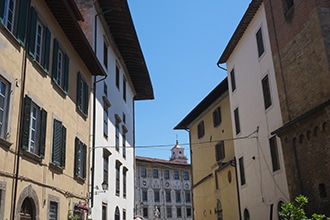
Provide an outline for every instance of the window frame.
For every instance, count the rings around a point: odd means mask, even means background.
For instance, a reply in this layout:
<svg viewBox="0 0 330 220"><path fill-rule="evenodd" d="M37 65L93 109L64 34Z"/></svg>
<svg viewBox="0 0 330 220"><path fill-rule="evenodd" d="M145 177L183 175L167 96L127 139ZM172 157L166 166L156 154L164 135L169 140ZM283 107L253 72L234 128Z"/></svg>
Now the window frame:
<svg viewBox="0 0 330 220"><path fill-rule="evenodd" d="M11 83L4 78L0 75L0 98L1 98L5 101L1 102L3 103L3 106L0 106L0 111L2 111L2 118L0 118L0 138L2 138L6 140L8 135L8 131L9 117L8 118L9 112L9 105L11 97L10 91L11 89Z"/></svg>
<svg viewBox="0 0 330 220"><path fill-rule="evenodd" d="M57 85L63 90L65 94L68 94L68 90L69 72L69 66L70 60L66 53L65 53L63 49L59 44L59 43L56 38L54 38L53 43L53 52L52 73L52 81Z"/></svg>
<svg viewBox="0 0 330 220"><path fill-rule="evenodd" d="M237 106L234 111L234 117L235 127L236 135L240 134L241 133L240 120L239 113L239 109Z"/></svg>
<svg viewBox="0 0 330 220"><path fill-rule="evenodd" d="M154 179L158 179L159 177L159 173L158 169L154 168L153 171L153 177Z"/></svg>
<svg viewBox="0 0 330 220"><path fill-rule="evenodd" d="M173 173L173 179L175 180L179 180L180 178L179 171L178 170L174 170Z"/></svg>
<svg viewBox="0 0 330 220"><path fill-rule="evenodd" d="M118 64L116 62L115 71L115 83L118 90L120 89L120 69Z"/></svg>
<svg viewBox="0 0 330 220"><path fill-rule="evenodd" d="M263 34L262 27L259 27L255 35L256 35L256 41L257 45L258 57L259 59L264 55L265 51L265 47Z"/></svg>
<svg viewBox="0 0 330 220"><path fill-rule="evenodd" d="M144 202L148 202L148 191L146 190L142 190L142 201Z"/></svg>
<svg viewBox="0 0 330 220"><path fill-rule="evenodd" d="M271 156L272 167L272 171L275 172L281 169L280 161L279 154L279 150L277 142L277 140L276 136L274 136L269 139L270 152Z"/></svg>
<svg viewBox="0 0 330 220"><path fill-rule="evenodd" d="M184 180L189 180L190 179L189 176L189 172L187 171L183 171Z"/></svg>
<svg viewBox="0 0 330 220"><path fill-rule="evenodd" d="M235 74L235 69L233 68L230 72L231 87L233 93L236 89L236 81L235 77L236 79Z"/></svg>
<svg viewBox="0 0 330 220"><path fill-rule="evenodd" d="M204 137L205 133L205 129L204 122L202 119L202 121L198 123L197 128L198 139L202 139L200 138Z"/></svg>
<svg viewBox="0 0 330 220"><path fill-rule="evenodd" d="M155 203L159 203L160 201L160 191L159 190L155 190L154 193L154 201Z"/></svg>
<svg viewBox="0 0 330 220"><path fill-rule="evenodd" d="M172 208L170 207L166 207L166 214L167 218L172 218Z"/></svg>
<svg viewBox="0 0 330 220"><path fill-rule="evenodd" d="M214 110L212 116L213 114L213 126L216 127L220 125L222 121L221 114L221 110L220 106L218 107Z"/></svg>
<svg viewBox="0 0 330 220"><path fill-rule="evenodd" d="M261 82L262 86L263 97L265 110L267 110L272 104L271 90L269 80L269 75L267 74L262 78Z"/></svg>
<svg viewBox="0 0 330 220"><path fill-rule="evenodd" d="M164 179L170 179L170 171L166 169L165 171L164 169Z"/></svg>
<svg viewBox="0 0 330 220"><path fill-rule="evenodd" d="M115 188L116 192L116 196L120 196L120 167L121 165L119 161L117 159L115 169L116 177L115 182L116 180Z"/></svg>
<svg viewBox="0 0 330 220"><path fill-rule="evenodd" d="M176 199L176 203L181 203L181 192L180 191L176 191L175 193L176 197L175 195Z"/></svg>
<svg viewBox="0 0 330 220"><path fill-rule="evenodd" d="M141 177L146 178L147 176L147 171L145 167L141 167Z"/></svg>
<svg viewBox="0 0 330 220"><path fill-rule="evenodd" d="M76 105L79 110L86 116L88 115L89 99L89 87L86 81L83 77L80 71L77 74L77 98Z"/></svg>
<svg viewBox="0 0 330 220"><path fill-rule="evenodd" d="M223 140L219 141L215 146L215 156L216 162L220 162L224 160L225 156L225 144Z"/></svg>
<svg viewBox="0 0 330 220"><path fill-rule="evenodd" d="M80 178L84 180L86 179L86 173L87 167L86 169L87 163L87 145L82 142L77 136L75 139L75 148L74 167L74 173L76 178Z"/></svg>
<svg viewBox="0 0 330 220"><path fill-rule="evenodd" d="M171 191L167 190L165 192L165 199L167 203L171 203L172 202L171 199Z"/></svg>
<svg viewBox="0 0 330 220"><path fill-rule="evenodd" d="M244 165L244 160L243 156L239 158L239 164L240 176L240 180L241 186L246 184L245 170Z"/></svg>
<svg viewBox="0 0 330 220"><path fill-rule="evenodd" d="M54 118L53 121L53 134L52 153L52 164L53 164L63 169L65 168L66 146L66 129L62 122L57 119Z"/></svg>

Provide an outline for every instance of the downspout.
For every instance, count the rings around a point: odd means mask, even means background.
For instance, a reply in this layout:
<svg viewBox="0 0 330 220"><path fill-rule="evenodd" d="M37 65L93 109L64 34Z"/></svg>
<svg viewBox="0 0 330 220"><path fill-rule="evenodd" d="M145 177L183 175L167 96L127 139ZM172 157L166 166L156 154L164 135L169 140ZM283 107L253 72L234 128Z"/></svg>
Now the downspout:
<svg viewBox="0 0 330 220"><path fill-rule="evenodd" d="M14 185L12 193L12 203L11 205L12 209L11 216L11 220L14 220L15 218L16 201L17 197L18 180L20 161L20 155L21 143L22 139L21 136L23 132L23 128L22 128L24 111L23 104L24 106L24 96L26 79L26 71L28 48L29 44L30 20L30 14L31 0L28 0L28 7L27 20L25 38L25 42L26 40L24 47L22 64L21 81L22 87L20 93L20 101L19 106L20 112L19 116L18 125L17 127L20 128L17 132L16 151L17 153L15 157L16 162L15 171L15 176Z"/></svg>
<svg viewBox="0 0 330 220"><path fill-rule="evenodd" d="M194 184L193 174L192 163L193 165L192 160L193 160L191 147L190 145L190 150L189 149L190 155L190 161L191 167L190 165L191 169L190 167L191 177L191 181L192 185L191 183L192 200L192 218L193 220L195 215L194 204L194 199L193 186L194 188L193 182ZM185 129L189 134L189 142L190 144L192 143L191 140L191 136L190 131L189 129Z"/></svg>
<svg viewBox="0 0 330 220"><path fill-rule="evenodd" d="M236 187L237 193L238 204L239 218L240 220L242 219L241 212L240 196L239 186L238 181L237 166L236 157L234 157L234 158L231 162L231 166L234 166L235 168Z"/></svg>

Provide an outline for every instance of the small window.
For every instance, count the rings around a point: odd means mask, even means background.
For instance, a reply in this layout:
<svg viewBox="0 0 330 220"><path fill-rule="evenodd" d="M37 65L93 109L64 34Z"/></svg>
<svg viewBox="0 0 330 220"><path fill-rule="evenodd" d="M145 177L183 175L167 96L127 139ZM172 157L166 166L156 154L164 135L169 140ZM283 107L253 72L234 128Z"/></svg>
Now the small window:
<svg viewBox="0 0 330 220"><path fill-rule="evenodd" d="M104 38L103 47L103 63L106 69L107 67L108 69L108 45L105 39Z"/></svg>
<svg viewBox="0 0 330 220"><path fill-rule="evenodd" d="M120 86L120 84L119 86L120 82L120 70L118 65L116 65L116 79L115 77L116 86L119 90Z"/></svg>
<svg viewBox="0 0 330 220"><path fill-rule="evenodd" d="M177 207L177 218L182 218L182 212L181 207Z"/></svg>
<svg viewBox="0 0 330 220"><path fill-rule="evenodd" d="M273 172L278 170L280 169L279 156L277 144L276 137L277 136L273 136L273 137L269 139L270 150L272 162Z"/></svg>
<svg viewBox="0 0 330 220"><path fill-rule="evenodd" d="M116 190L116 196L119 196L120 194L120 168L121 164L117 159L116 164L115 170L116 174L116 188L115 186Z"/></svg>
<svg viewBox="0 0 330 220"><path fill-rule="evenodd" d="M213 123L214 127L218 127L216 126L220 125L222 119L221 118L221 112L220 107L218 107L214 110L213 115Z"/></svg>
<svg viewBox="0 0 330 220"><path fill-rule="evenodd" d="M86 178L86 169L87 163L86 159L87 155L87 146L77 138L75 140L75 154L74 163L75 177L78 177L84 179Z"/></svg>
<svg viewBox="0 0 330 220"><path fill-rule="evenodd" d="M148 218L148 208L144 207L143 210L143 216L144 218Z"/></svg>
<svg viewBox="0 0 330 220"><path fill-rule="evenodd" d="M119 122L120 124L119 120L116 120L115 127L115 147L118 152L119 150L119 137L120 133Z"/></svg>
<svg viewBox="0 0 330 220"><path fill-rule="evenodd" d="M126 209L123 209L123 220L126 220Z"/></svg>
<svg viewBox="0 0 330 220"><path fill-rule="evenodd" d="M141 169L141 177L145 177L144 178L147 176L146 169L147 168L143 167Z"/></svg>
<svg viewBox="0 0 330 220"><path fill-rule="evenodd" d="M174 194L176 194L176 203L181 203L181 195L180 191L178 191Z"/></svg>
<svg viewBox="0 0 330 220"><path fill-rule="evenodd" d="M126 167L124 167L123 172L123 197L126 198L127 190L127 171L128 171Z"/></svg>
<svg viewBox="0 0 330 220"><path fill-rule="evenodd" d="M158 178L159 177L158 173L158 169L153 169L153 178Z"/></svg>
<svg viewBox="0 0 330 220"><path fill-rule="evenodd" d="M192 202L191 201L191 195L189 191L186 191L185 194L185 201L188 203Z"/></svg>
<svg viewBox="0 0 330 220"><path fill-rule="evenodd" d="M122 152L123 158L126 158L126 133L128 132L123 132L122 137L122 146L123 144L122 148Z"/></svg>
<svg viewBox="0 0 330 220"><path fill-rule="evenodd" d="M174 178L175 180L179 180L179 171L175 170L174 173Z"/></svg>
<svg viewBox="0 0 330 220"><path fill-rule="evenodd" d="M187 217L191 217L192 215L192 209L190 208L186 208L187 216Z"/></svg>
<svg viewBox="0 0 330 220"><path fill-rule="evenodd" d="M85 80L83 78L80 72L78 72L77 77L77 108L81 111L87 116L88 115L89 97L89 87Z"/></svg>
<svg viewBox="0 0 330 220"><path fill-rule="evenodd" d="M127 85L126 80L123 76L123 99L126 103L126 83Z"/></svg>
<svg viewBox="0 0 330 220"><path fill-rule="evenodd" d="M202 121L198 124L197 128L198 132L198 138L202 138L203 137L205 133L204 126L204 121Z"/></svg>
<svg viewBox="0 0 330 220"><path fill-rule="evenodd" d="M235 126L236 131L236 135L240 133L241 132L240 123L239 115L239 111L238 106L234 111Z"/></svg>
<svg viewBox="0 0 330 220"><path fill-rule="evenodd" d="M169 179L170 178L169 174L169 170L164 170L164 179Z"/></svg>
<svg viewBox="0 0 330 220"><path fill-rule="evenodd" d="M9 82L8 82L0 76L0 137L4 139L7 139L7 135L8 119L9 106L10 94L10 86Z"/></svg>
<svg viewBox="0 0 330 220"><path fill-rule="evenodd" d="M147 190L143 190L142 193L142 200L145 202L149 201L148 200L148 194Z"/></svg>
<svg viewBox="0 0 330 220"><path fill-rule="evenodd" d="M158 191L154 191L154 202L160 202L160 192Z"/></svg>
<svg viewBox="0 0 330 220"><path fill-rule="evenodd" d="M66 129L63 125L61 121L54 119L53 124L53 139L52 158L52 163L60 167L64 168L65 166L65 162L66 142Z"/></svg>
<svg viewBox="0 0 330 220"><path fill-rule="evenodd" d="M23 149L44 158L46 130L47 112L34 103L27 95L24 100L24 120L23 124L22 147Z"/></svg>
<svg viewBox="0 0 330 220"><path fill-rule="evenodd" d="M168 207L166 208L167 218L172 218L172 208L171 207Z"/></svg>
<svg viewBox="0 0 330 220"><path fill-rule="evenodd" d="M167 203L171 203L171 192L170 191L166 191L166 201Z"/></svg>
<svg viewBox="0 0 330 220"><path fill-rule="evenodd" d="M258 51L258 56L260 59L261 55L263 55L264 51L264 46L262 33L262 29L260 27L256 34L256 38Z"/></svg>
<svg viewBox="0 0 330 220"><path fill-rule="evenodd" d="M107 220L108 219L107 216L107 204L103 203L102 206L102 220Z"/></svg>
<svg viewBox="0 0 330 220"><path fill-rule="evenodd" d="M263 91L264 103L265 109L269 109L267 108L270 107L272 103L270 89L269 81L268 76L267 74L262 80L262 87Z"/></svg>
<svg viewBox="0 0 330 220"><path fill-rule="evenodd" d="M65 93L69 92L68 91L68 87L69 67L69 58L59 46L58 40L54 39L53 48L53 52L52 75L52 79L58 86L62 88Z"/></svg>
<svg viewBox="0 0 330 220"><path fill-rule="evenodd" d="M103 92L105 97L108 97L108 87L106 83L104 81L104 85Z"/></svg>
<svg viewBox="0 0 330 220"><path fill-rule="evenodd" d="M106 150L104 150L103 153L103 183L104 183L108 184L109 182L109 157L110 153Z"/></svg>
<svg viewBox="0 0 330 220"><path fill-rule="evenodd" d="M222 141L218 142L215 146L215 150L216 162L220 162L221 161L225 158L225 150L224 141Z"/></svg>
<svg viewBox="0 0 330 220"><path fill-rule="evenodd" d="M244 209L244 214L243 212L244 218L244 220L250 220L250 215L248 209Z"/></svg>
<svg viewBox="0 0 330 220"><path fill-rule="evenodd" d="M49 212L48 216L49 218L47 219L52 220L58 220L58 203L54 202L55 201L50 201L49 206Z"/></svg>
<svg viewBox="0 0 330 220"><path fill-rule="evenodd" d="M105 138L109 137L108 136L108 128L109 112L109 108L107 104L105 103L103 103L103 123L104 121L103 126L103 133Z"/></svg>
<svg viewBox="0 0 330 220"><path fill-rule="evenodd" d="M324 183L320 183L322 184L319 184L319 192L320 198L326 198L327 196L326 187Z"/></svg>
<svg viewBox="0 0 330 220"><path fill-rule="evenodd" d="M243 157L240 157L239 159L239 163L240 175L241 185L245 185L246 184L245 173L244 162Z"/></svg>
<svg viewBox="0 0 330 220"><path fill-rule="evenodd" d="M230 73L230 77L231 81L232 92L236 90L236 84L235 75L235 71L233 68Z"/></svg>
<svg viewBox="0 0 330 220"><path fill-rule="evenodd" d="M184 176L184 180L189 180L189 172L187 171L185 171L183 172Z"/></svg>

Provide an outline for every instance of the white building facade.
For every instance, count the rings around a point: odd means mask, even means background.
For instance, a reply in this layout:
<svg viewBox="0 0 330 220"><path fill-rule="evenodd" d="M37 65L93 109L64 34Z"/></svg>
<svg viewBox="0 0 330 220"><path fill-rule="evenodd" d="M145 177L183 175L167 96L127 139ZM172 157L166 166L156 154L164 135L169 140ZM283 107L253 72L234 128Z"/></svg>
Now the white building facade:
<svg viewBox="0 0 330 220"><path fill-rule="evenodd" d="M280 139L271 132L282 126L282 120L274 71L265 13L263 1L257 0L253 0L250 5L237 28L226 48L219 60L218 65L226 63L228 74L230 101L232 115L235 152L239 183L240 204L240 208L242 219L270 219L278 219L278 212L281 203L289 201L287 182L282 154Z"/></svg>
<svg viewBox="0 0 330 220"><path fill-rule="evenodd" d="M137 37L128 6L127 1L101 0L97 1L87 0L77 1L78 7L87 21L83 29L91 43L100 62L107 73L107 77L100 77L94 78L94 84L96 91L94 122L91 133L91 174L90 181L91 187L90 204L91 210L90 219L100 219L117 220L133 219L134 205L134 158L135 154L134 147L135 135L134 128L134 101L139 100L153 99L153 91L149 75Z"/></svg>

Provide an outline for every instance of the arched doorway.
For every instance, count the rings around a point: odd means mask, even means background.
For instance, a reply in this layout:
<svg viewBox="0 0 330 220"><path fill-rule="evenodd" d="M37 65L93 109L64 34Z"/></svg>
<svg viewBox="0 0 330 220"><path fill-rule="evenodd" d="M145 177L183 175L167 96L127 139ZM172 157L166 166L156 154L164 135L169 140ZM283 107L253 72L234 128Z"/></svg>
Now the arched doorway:
<svg viewBox="0 0 330 220"><path fill-rule="evenodd" d="M20 210L20 220L35 220L35 207L33 202L32 199L28 198L24 198L26 199L24 200Z"/></svg>

